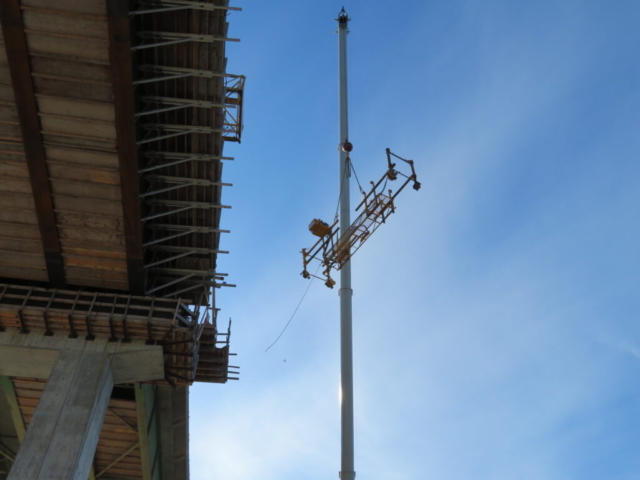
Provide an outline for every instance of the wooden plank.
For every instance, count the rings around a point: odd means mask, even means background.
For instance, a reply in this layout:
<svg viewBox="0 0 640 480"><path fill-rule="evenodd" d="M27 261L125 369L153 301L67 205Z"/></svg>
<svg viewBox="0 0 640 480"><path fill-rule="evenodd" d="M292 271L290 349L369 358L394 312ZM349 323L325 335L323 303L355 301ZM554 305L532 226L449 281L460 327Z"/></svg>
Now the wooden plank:
<svg viewBox="0 0 640 480"><path fill-rule="evenodd" d="M66 164L81 165L85 165L91 168L106 168L119 169L118 158L116 153L93 151L84 151L77 149L58 146L45 146L46 157L49 162L53 161Z"/></svg>
<svg viewBox="0 0 640 480"><path fill-rule="evenodd" d="M15 99L13 90L12 86L6 85L0 85L0 102L7 103L5 102L15 103Z"/></svg>
<svg viewBox="0 0 640 480"><path fill-rule="evenodd" d="M127 279L119 281L111 279L101 279L98 281L81 276L79 277L71 276L68 280L68 284L81 287L86 287L107 289L125 293L128 289ZM105 333L108 337L109 332L105 330Z"/></svg>
<svg viewBox="0 0 640 480"><path fill-rule="evenodd" d="M119 235L123 235L122 219L120 218L110 216L92 215L80 214L68 212L58 211L57 214L59 225L67 227L76 227L88 229L99 230L106 232L115 233ZM62 246L64 252L65 245Z"/></svg>
<svg viewBox="0 0 640 480"><path fill-rule="evenodd" d="M65 265L67 268L72 267L78 267L88 269L101 270L126 274L126 263L123 261L108 259L104 259L96 257L92 257L69 255L62 255L65 261ZM0 253L0 260L2 257L2 253Z"/></svg>
<svg viewBox="0 0 640 480"><path fill-rule="evenodd" d="M4 266L23 267L27 268L40 269L44 270L46 267L43 256L40 254L32 254L12 252L0 251L0 263Z"/></svg>
<svg viewBox="0 0 640 480"><path fill-rule="evenodd" d="M22 209L0 208L0 224L5 222L14 223L19 223L31 225L35 226L37 229L37 216L33 210L26 209ZM0 237L2 237L2 233L0 233Z"/></svg>
<svg viewBox="0 0 640 480"><path fill-rule="evenodd" d="M37 95L38 108L41 115L46 114L61 115L59 116L82 118L93 120L101 120L114 123L115 117L115 111L112 103L88 101L60 97L41 95Z"/></svg>
<svg viewBox="0 0 640 480"><path fill-rule="evenodd" d="M102 258L107 258L127 261L126 260L126 252L123 246L121 249L111 246L102 247L94 244L88 245L66 241L62 246L63 257L66 254L71 255L92 256ZM2 248L2 241L0 238L0 248Z"/></svg>
<svg viewBox="0 0 640 480"><path fill-rule="evenodd" d="M67 60L49 56L35 55L31 52L32 75L52 78L69 78L72 74L71 81L78 82L91 83L97 85L110 86L110 77L108 65Z"/></svg>
<svg viewBox="0 0 640 480"><path fill-rule="evenodd" d="M42 246L39 238L32 240L28 240L21 238L4 238L0 237L0 250L14 252L18 252L29 253L33 254L38 253L42 255ZM2 226L0 223L0 229Z"/></svg>
<svg viewBox="0 0 640 480"><path fill-rule="evenodd" d="M0 3L0 22L2 26L9 64L11 68L12 81L20 122L31 183L32 191L39 223L40 231L49 280L52 286L59 288L65 287L64 273L53 205L40 129L34 89L32 81L26 39L22 22L19 0L5 0Z"/></svg>
<svg viewBox="0 0 640 480"><path fill-rule="evenodd" d="M53 179L51 182L52 189L54 196L61 195L77 197L82 197L82 199L101 199L115 201L119 202L121 197L121 192L119 186L115 185L110 185L99 183L92 183L72 180L60 179ZM0 188L2 188L2 182L0 179Z"/></svg>
<svg viewBox="0 0 640 480"><path fill-rule="evenodd" d="M0 141L0 156L8 155L12 155L19 156L21 161L24 161L24 147L22 142L6 142Z"/></svg>
<svg viewBox="0 0 640 480"><path fill-rule="evenodd" d="M140 480L142 473L140 469L136 470L132 468L128 469L120 469L117 465L109 469L109 473L113 475L104 475L98 478L101 480Z"/></svg>
<svg viewBox="0 0 640 480"><path fill-rule="evenodd" d="M74 268L68 270L68 283L81 286L89 286L101 288L125 291L127 290L127 279L126 274L114 278L109 272L100 271L96 272L90 269L80 269Z"/></svg>
<svg viewBox="0 0 640 480"><path fill-rule="evenodd" d="M84 83L80 81L74 82L66 79L62 80L58 79L34 76L33 81L35 92L39 94L57 96L106 102L111 100L113 94L113 90L111 86L99 85L88 83Z"/></svg>
<svg viewBox="0 0 640 480"><path fill-rule="evenodd" d="M60 211L105 215L121 218L122 214L122 206L120 202L91 199L81 199L81 198L57 195L55 200L56 202L56 208ZM0 191L0 201L2 198L2 194Z"/></svg>
<svg viewBox="0 0 640 480"><path fill-rule="evenodd" d="M101 270L98 271L91 268L71 267L67 269L69 277L74 279L77 281L83 279L95 282L96 285L102 284L122 284L126 285L126 273L122 272L116 272Z"/></svg>
<svg viewBox="0 0 640 480"><path fill-rule="evenodd" d="M128 452L128 450L123 448L119 450L120 454L115 454L106 455L96 452L96 457L97 471L101 472L114 462L116 462L114 466L108 469L109 472L113 473L115 468L130 470L132 471L132 473L140 470L140 459L132 455L128 454L123 457L121 456Z"/></svg>
<svg viewBox="0 0 640 480"><path fill-rule="evenodd" d="M94 167L86 167L48 161L48 166L51 178L78 181L82 181L112 185L119 185L120 179L117 170Z"/></svg>
<svg viewBox="0 0 640 480"><path fill-rule="evenodd" d="M133 73L132 68L129 9L127 0L107 0L107 10L109 37L109 47L116 118L117 141L120 166L123 214L126 246L129 284L131 293L142 295L145 290L145 277L143 265L142 234L140 207L138 165L134 111Z"/></svg>
<svg viewBox="0 0 640 480"><path fill-rule="evenodd" d="M103 464L105 467L111 463L119 458L123 453L123 449L119 449L120 454L116 453L112 453L106 454L100 451L96 453L96 463L99 465ZM129 468L139 470L140 468L140 458L135 456L129 453L128 455L119 460L117 464L120 468ZM98 471L103 470L99 466Z"/></svg>
<svg viewBox="0 0 640 480"><path fill-rule="evenodd" d="M10 238L27 239L36 240L40 238L38 226L34 225L30 225L21 223L16 223L2 222L0 229L0 237L6 238Z"/></svg>
<svg viewBox="0 0 640 480"><path fill-rule="evenodd" d="M35 208L33 196L29 193L20 193L16 194L7 192L0 192L0 204L5 208L12 208L31 209Z"/></svg>
<svg viewBox="0 0 640 480"><path fill-rule="evenodd" d="M69 38L53 35L49 35L43 32L33 32L27 31L26 37L29 51L35 54L52 54L72 61L103 62L108 61L108 53L107 42L89 38Z"/></svg>
<svg viewBox="0 0 640 480"><path fill-rule="evenodd" d="M100 477L100 480L140 480L140 476L136 474L135 476L127 476L117 475L119 476L104 475Z"/></svg>
<svg viewBox="0 0 640 480"><path fill-rule="evenodd" d="M103 423L103 431L106 432L116 433L123 437L130 434L132 439L137 439L137 434L133 433L129 427L125 425L121 420L114 416L109 416L111 417L105 419Z"/></svg>
<svg viewBox="0 0 640 480"><path fill-rule="evenodd" d="M38 399L40 398L42 394L42 390L26 389L21 388L14 384L15 390L17 397L22 398L33 398Z"/></svg>
<svg viewBox="0 0 640 480"><path fill-rule="evenodd" d="M109 152L115 152L117 148L115 139L103 139L96 137L85 137L83 138L75 135L58 133L52 135L42 131L42 137L44 145L48 146L51 145L67 147L79 149L88 149Z"/></svg>
<svg viewBox="0 0 640 480"><path fill-rule="evenodd" d="M23 21L26 29L29 30L53 33L102 39L107 39L107 30L106 19L102 17L91 16L69 15L58 11L52 10L27 9L23 11Z"/></svg>
<svg viewBox="0 0 640 480"><path fill-rule="evenodd" d="M105 15L105 0L85 0L81 1L75 0L58 0L54 3L49 0L22 0L22 5L29 7L34 7L44 9L51 9L53 5L56 10L63 12L93 15Z"/></svg>
<svg viewBox="0 0 640 480"><path fill-rule="evenodd" d="M106 440L110 437L127 443L135 443L138 439L138 434L125 425L121 420L117 419L118 420L111 420L109 424L106 419L103 425L101 440ZM105 449L104 454L109 455L117 455L117 450ZM134 425L136 420L136 419L135 415L132 420Z"/></svg>
<svg viewBox="0 0 640 480"><path fill-rule="evenodd" d="M138 441L138 437L137 433L132 436L128 434L125 436L121 434L115 434L105 431L99 441L100 450L105 452L105 453L118 455L122 453L124 445L129 445ZM133 451L131 456L136 456L140 458L139 453L137 455ZM137 420L137 416L134 419L134 425Z"/></svg>
<svg viewBox="0 0 640 480"><path fill-rule="evenodd" d="M139 449L137 448L123 457L122 456L133 445L138 443L138 438L137 434L132 436L130 435L125 436L118 444L117 446L111 445L106 448L99 448L96 453L96 463L99 465L105 466L111 463L118 458L122 457L118 464L121 468L128 468L140 471L141 467ZM98 472L102 470L102 468L98 468ZM103 447L104 446L99 444L99 447Z"/></svg>
<svg viewBox="0 0 640 480"><path fill-rule="evenodd" d="M104 245L124 245L125 241L124 236L115 232L75 227L68 227L64 225L59 225L60 234L60 238L64 240L81 241Z"/></svg>
<svg viewBox="0 0 640 480"><path fill-rule="evenodd" d="M16 124L19 124L18 114L15 105L0 105L0 122L8 122ZM8 68L6 73L9 73Z"/></svg>
<svg viewBox="0 0 640 480"><path fill-rule="evenodd" d="M27 166L25 162L19 162L3 159L0 155L0 177L10 177L23 178L28 180L29 176L28 170Z"/></svg>
<svg viewBox="0 0 640 480"><path fill-rule="evenodd" d="M0 264L0 278L15 279L39 281L46 282L48 279L48 275L46 270L34 269L22 267L4 266Z"/></svg>
<svg viewBox="0 0 640 480"><path fill-rule="evenodd" d="M36 391L40 392L39 395L41 395L42 390L45 388L46 382L37 381L14 378L13 383L16 390L20 389L24 391L28 390L32 391Z"/></svg>
<svg viewBox="0 0 640 480"><path fill-rule="evenodd" d="M81 118L44 114L40 114L40 120L43 132L54 135L57 134L63 134L74 137L92 139L99 141L115 140L116 136L115 127L113 122L94 120L87 118Z"/></svg>
<svg viewBox="0 0 640 480"><path fill-rule="evenodd" d="M31 183L29 177L18 177L0 176L0 191L4 192L23 193L31 191Z"/></svg>
<svg viewBox="0 0 640 480"><path fill-rule="evenodd" d="M0 138L7 140L18 141L22 140L21 130L19 124L0 123Z"/></svg>

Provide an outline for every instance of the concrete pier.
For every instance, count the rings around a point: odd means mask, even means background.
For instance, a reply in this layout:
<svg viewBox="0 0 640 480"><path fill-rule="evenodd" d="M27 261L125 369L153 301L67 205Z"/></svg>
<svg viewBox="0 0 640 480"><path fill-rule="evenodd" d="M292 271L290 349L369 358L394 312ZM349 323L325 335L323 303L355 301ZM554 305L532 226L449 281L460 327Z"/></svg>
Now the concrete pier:
<svg viewBox="0 0 640 480"><path fill-rule="evenodd" d="M114 383L111 368L107 340L91 342L84 342L83 349L65 350L61 351L54 365L45 388L26 435L9 475L8 480L84 480L88 478L106 410Z"/></svg>

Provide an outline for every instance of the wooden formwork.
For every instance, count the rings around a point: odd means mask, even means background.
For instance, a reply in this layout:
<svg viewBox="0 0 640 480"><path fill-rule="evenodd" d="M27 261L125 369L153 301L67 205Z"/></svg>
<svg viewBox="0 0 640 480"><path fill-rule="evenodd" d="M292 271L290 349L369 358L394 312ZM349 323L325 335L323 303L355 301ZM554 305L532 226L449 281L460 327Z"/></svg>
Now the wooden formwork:
<svg viewBox="0 0 640 480"><path fill-rule="evenodd" d="M220 240L220 210L228 207L221 204L223 147L225 141L241 141L244 76L226 74L225 43L236 39L227 38L227 11L236 9L223 0L176 4L168 0L143 1L113 0L4 0L0 21L0 189L0 278L28 280L59 288L69 285L122 291L136 295L152 294L179 297L200 304L210 303L210 289L226 284L216 271Z"/></svg>
<svg viewBox="0 0 640 480"><path fill-rule="evenodd" d="M0 330L14 328L25 334L42 335L66 335L72 338L107 338L111 341L143 340L149 345L159 345L163 347L165 366L165 378L156 382L177 385L189 385L195 381L222 383L228 380L228 334L218 334L215 326L199 319L191 310L178 299L170 299L90 292L55 290L4 284L0 284Z"/></svg>

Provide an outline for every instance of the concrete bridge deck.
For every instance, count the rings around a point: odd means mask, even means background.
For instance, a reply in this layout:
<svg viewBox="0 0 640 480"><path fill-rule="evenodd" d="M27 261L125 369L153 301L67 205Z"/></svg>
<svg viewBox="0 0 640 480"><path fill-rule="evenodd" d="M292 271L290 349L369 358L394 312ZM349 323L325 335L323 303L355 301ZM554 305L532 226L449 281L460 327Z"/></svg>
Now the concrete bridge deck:
<svg viewBox="0 0 640 480"><path fill-rule="evenodd" d="M226 72L225 46L229 41L227 18L229 0L0 0L0 351L0 480L88 479L118 480L180 480L188 478L188 386L194 382L225 383L229 376L229 332L218 331L214 289L230 285L216 267L222 233L223 190L230 186L223 181L224 143L241 141L244 77Z"/></svg>

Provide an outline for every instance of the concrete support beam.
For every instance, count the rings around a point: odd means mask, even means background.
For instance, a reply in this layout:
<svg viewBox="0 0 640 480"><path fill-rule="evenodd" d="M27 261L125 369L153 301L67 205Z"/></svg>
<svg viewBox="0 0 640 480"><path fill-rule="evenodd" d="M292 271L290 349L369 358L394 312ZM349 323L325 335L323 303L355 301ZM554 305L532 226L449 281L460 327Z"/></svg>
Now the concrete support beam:
<svg viewBox="0 0 640 480"><path fill-rule="evenodd" d="M62 351L83 349L86 344L93 342L82 339L71 339L64 336L46 336L34 333L22 336L17 329L8 329L4 332L0 332L0 375L36 378L48 378L55 362ZM113 350L113 357L111 361L111 368L115 383L128 383L157 380L164 378L164 359L162 347L158 345L147 345L142 341L133 341L129 343L108 343Z"/></svg>
<svg viewBox="0 0 640 480"><path fill-rule="evenodd" d="M91 342L85 342L83 349L71 349L61 350L52 370L33 418L7 480L52 480L57 479L86 480L89 476L95 451L114 382L111 367L110 344L105 340L98 340Z"/></svg>
<svg viewBox="0 0 640 480"><path fill-rule="evenodd" d="M173 393L174 444L174 455L175 467L177 474L177 478L190 478L189 461L189 387L184 386L175 389Z"/></svg>
<svg viewBox="0 0 640 480"><path fill-rule="evenodd" d="M154 385L148 385L136 384L135 389L138 429L141 461L143 476L143 480L161 480L161 462L157 405L158 403Z"/></svg>
<svg viewBox="0 0 640 480"><path fill-rule="evenodd" d="M156 386L156 395L158 404L160 435L160 443L162 474L163 480L181 480L189 477L188 452L188 387L179 387L175 388Z"/></svg>
<svg viewBox="0 0 640 480"><path fill-rule="evenodd" d="M158 417L160 432L160 447L161 457L160 459L162 468L163 480L179 480L175 473L175 465L173 456L174 450L174 432L172 404L172 399L173 389L170 387L162 387L158 386L156 390L159 414Z"/></svg>
<svg viewBox="0 0 640 480"><path fill-rule="evenodd" d="M19 443L22 443L26 432L24 421L18 404L17 398L13 384L10 378L6 376L0 376L0 388L4 393L12 419L16 433L17 438Z"/></svg>

